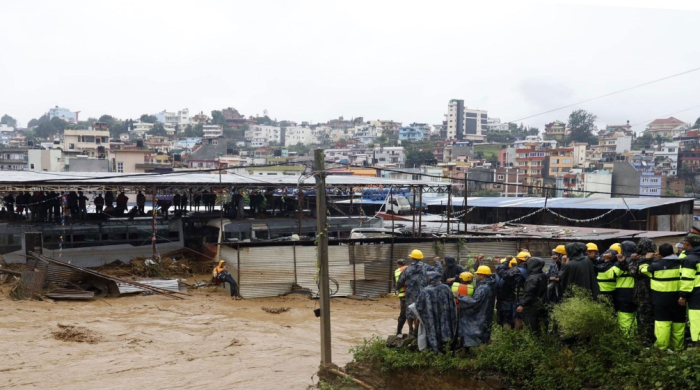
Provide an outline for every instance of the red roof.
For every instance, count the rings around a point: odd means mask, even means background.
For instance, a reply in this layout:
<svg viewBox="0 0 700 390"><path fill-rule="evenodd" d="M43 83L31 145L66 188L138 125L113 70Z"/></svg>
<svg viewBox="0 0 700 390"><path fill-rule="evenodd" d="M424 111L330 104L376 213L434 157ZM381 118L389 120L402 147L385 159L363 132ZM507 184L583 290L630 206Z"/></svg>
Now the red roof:
<svg viewBox="0 0 700 390"><path fill-rule="evenodd" d="M657 119L651 122L650 125L654 125L673 124L682 124L686 123L674 117L668 117L670 118L661 119Z"/></svg>

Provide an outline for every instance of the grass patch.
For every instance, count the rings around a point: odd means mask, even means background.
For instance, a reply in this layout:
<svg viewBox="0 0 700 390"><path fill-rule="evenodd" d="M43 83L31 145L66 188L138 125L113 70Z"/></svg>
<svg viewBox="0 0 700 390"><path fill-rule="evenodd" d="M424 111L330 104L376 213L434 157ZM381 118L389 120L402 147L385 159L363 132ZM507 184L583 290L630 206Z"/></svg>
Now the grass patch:
<svg viewBox="0 0 700 390"><path fill-rule="evenodd" d="M498 154L503 145L508 145L506 144L478 144L474 145L474 153L483 152L485 158L489 158L491 154L493 154L498 157Z"/></svg>

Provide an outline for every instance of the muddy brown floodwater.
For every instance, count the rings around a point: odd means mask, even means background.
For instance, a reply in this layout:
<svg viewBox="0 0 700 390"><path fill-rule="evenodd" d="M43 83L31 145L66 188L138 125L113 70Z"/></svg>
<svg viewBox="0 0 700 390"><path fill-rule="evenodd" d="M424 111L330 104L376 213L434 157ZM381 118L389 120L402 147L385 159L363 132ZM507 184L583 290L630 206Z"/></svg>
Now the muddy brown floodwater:
<svg viewBox="0 0 700 390"><path fill-rule="evenodd" d="M272 298L232 300L223 289L204 288L190 292L193 296L181 301L159 296L140 296L100 299L88 302L50 301L12 301L7 295L9 288L5 285L0 287L0 389L255 389L305 389L319 380L315 374L320 361L319 320L313 315L314 301L300 295ZM336 298L331 301L333 362L341 366L352 359L349 348L374 334L389 335L395 330L398 305L397 298L383 298L367 301ZM291 308L275 315L261 308Z"/></svg>

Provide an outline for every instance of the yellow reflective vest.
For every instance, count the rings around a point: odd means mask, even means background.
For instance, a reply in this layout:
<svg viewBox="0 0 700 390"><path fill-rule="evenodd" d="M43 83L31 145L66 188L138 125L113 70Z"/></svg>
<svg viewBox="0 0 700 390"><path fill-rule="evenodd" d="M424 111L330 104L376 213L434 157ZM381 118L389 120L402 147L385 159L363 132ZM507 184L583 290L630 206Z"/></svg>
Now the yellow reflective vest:
<svg viewBox="0 0 700 390"><path fill-rule="evenodd" d="M395 283L397 283L400 276L407 266L403 266L396 269L395 272L394 277L395 275ZM398 294L396 294L400 297L405 297L405 287L401 287L403 288L398 289Z"/></svg>

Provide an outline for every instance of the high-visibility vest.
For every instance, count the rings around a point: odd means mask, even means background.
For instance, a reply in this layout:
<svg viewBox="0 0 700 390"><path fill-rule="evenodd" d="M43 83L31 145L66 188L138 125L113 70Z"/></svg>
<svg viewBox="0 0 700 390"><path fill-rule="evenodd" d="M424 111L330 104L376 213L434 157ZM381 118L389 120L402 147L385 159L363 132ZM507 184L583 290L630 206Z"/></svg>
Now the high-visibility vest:
<svg viewBox="0 0 700 390"><path fill-rule="evenodd" d="M598 272L597 276L597 280L599 287L600 292L605 293L610 293L615 291L616 285L616 278L615 271L612 264L610 266L606 271Z"/></svg>
<svg viewBox="0 0 700 390"><path fill-rule="evenodd" d="M468 283L464 283L454 282L451 287L453 294L459 294L457 295L467 296L471 297L473 294L473 289L469 288L469 284Z"/></svg>
<svg viewBox="0 0 700 390"><path fill-rule="evenodd" d="M653 292L668 293L672 293L679 292L681 288L681 263L680 259L675 259L675 261L667 259L662 259L652 264L642 264L639 268L640 272L650 277L651 279L651 288Z"/></svg>
<svg viewBox="0 0 700 390"><path fill-rule="evenodd" d="M403 266L398 268L395 270L395 283L397 283L400 276L407 266ZM404 297L405 295L405 287L402 287L398 289L398 296L400 297Z"/></svg>

